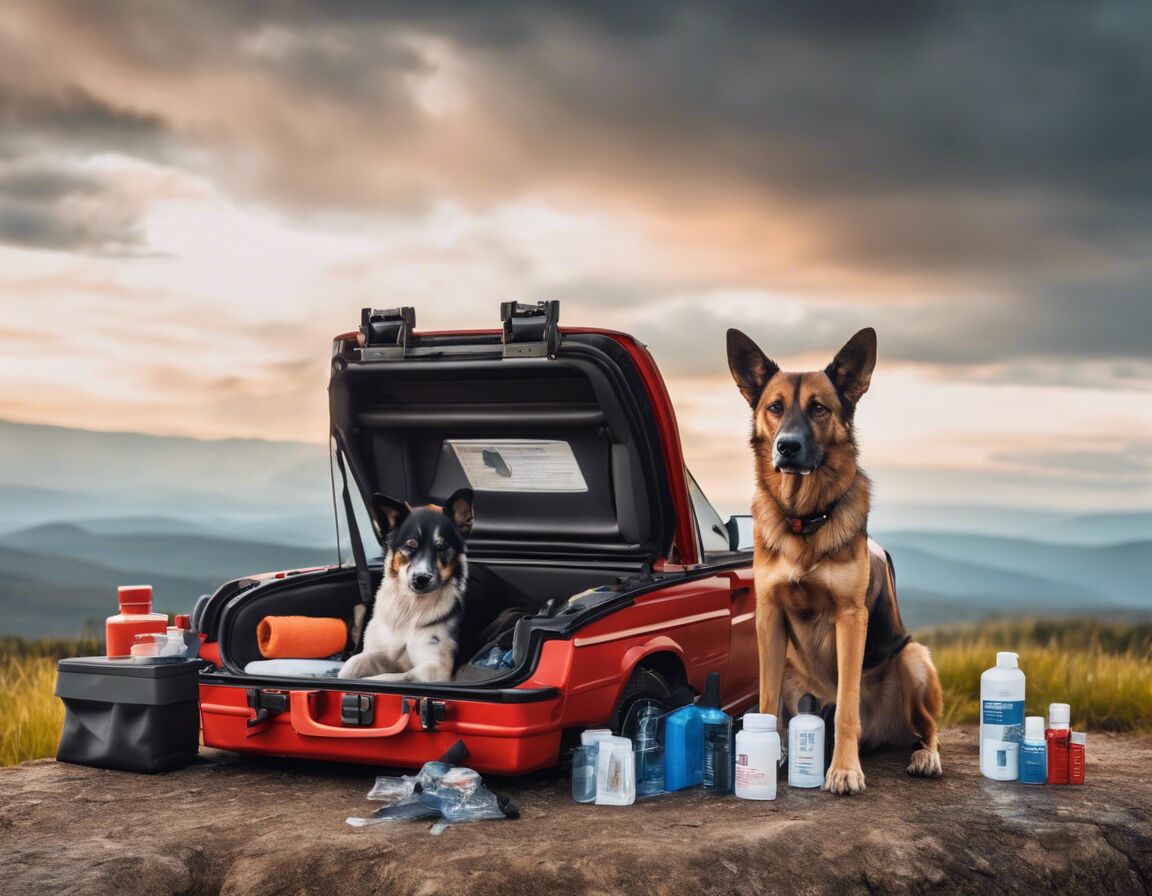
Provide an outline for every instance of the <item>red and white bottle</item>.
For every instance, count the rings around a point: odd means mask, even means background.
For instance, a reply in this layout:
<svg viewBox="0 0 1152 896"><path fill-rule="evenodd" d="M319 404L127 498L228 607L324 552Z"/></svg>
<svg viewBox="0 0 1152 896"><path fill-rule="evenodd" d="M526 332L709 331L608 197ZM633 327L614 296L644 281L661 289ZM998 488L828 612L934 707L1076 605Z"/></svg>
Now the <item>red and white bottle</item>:
<svg viewBox="0 0 1152 896"><path fill-rule="evenodd" d="M131 655L131 649L136 635L148 633L165 634L168 626L167 614L152 613L153 588L149 584L138 586L122 586L118 588L119 613L106 619L106 655L110 657L125 657Z"/></svg>

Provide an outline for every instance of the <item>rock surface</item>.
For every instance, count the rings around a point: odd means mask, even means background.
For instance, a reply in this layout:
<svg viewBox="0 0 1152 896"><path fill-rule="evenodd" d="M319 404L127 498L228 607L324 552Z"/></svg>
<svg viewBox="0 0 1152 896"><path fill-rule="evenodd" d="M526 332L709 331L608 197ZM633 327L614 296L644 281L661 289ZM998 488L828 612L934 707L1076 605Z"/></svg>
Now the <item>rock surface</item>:
<svg viewBox="0 0 1152 896"><path fill-rule="evenodd" d="M626 808L573 804L564 775L551 773L488 783L518 800L521 819L455 826L434 837L428 823L385 824L354 830L343 819L375 809L364 797L379 769L284 760L246 759L212 750L186 770L153 777L92 769L42 760L0 770L0 894L139 894L143 896L174 894L444 894L723 893L1039 893L1149 893L1152 883L1152 737L1089 736L1088 783L1081 787L1033 787L984 781L978 774L975 731L957 728L943 735L944 779L916 781L905 776L906 753L886 752L864 757L868 791L846 798L782 787L775 803L755 803L693 791L667 795Z"/></svg>

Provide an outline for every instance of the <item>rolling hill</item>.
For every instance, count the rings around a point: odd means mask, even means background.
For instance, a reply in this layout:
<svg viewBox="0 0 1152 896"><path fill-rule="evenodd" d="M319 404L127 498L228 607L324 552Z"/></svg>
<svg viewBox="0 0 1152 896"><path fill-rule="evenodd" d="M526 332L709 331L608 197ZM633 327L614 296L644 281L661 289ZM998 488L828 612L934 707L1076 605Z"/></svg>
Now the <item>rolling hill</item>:
<svg viewBox="0 0 1152 896"><path fill-rule="evenodd" d="M1037 578L1047 581L1053 603L1063 603L1072 595L1079 594L1096 599L1099 605L1113 605L1152 610L1152 541L1137 541L1103 546L1059 545L1019 539L953 533L889 532L876 537L895 557L899 574L912 576L917 588L933 583L932 590L949 593L953 590L942 585L953 572L952 564L983 567L985 577L996 575L1005 589L1001 597L1010 603L1017 603L1017 596L1036 591ZM966 587L972 584L958 571L958 581ZM1032 581L1017 581L1011 577L1021 575Z"/></svg>
<svg viewBox="0 0 1152 896"><path fill-rule="evenodd" d="M56 524L20 531L0 539L0 634L77 636L86 625L101 625L104 618L116 611L116 585L150 583L155 589L155 608L162 612L189 612L200 594L209 592L228 579L258 572L334 563L334 548L307 548L188 535L111 533L100 535L72 525Z"/></svg>

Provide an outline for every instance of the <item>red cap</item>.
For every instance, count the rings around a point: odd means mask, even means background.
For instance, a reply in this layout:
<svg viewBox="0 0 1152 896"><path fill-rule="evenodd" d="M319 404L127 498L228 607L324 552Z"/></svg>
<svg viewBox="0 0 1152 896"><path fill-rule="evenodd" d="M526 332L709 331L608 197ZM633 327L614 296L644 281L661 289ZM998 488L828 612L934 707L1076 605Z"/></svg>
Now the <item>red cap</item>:
<svg viewBox="0 0 1152 896"><path fill-rule="evenodd" d="M179 614L175 616L175 625L177 629L184 630L190 630L191 626L190 615L184 614Z"/></svg>
<svg viewBox="0 0 1152 896"><path fill-rule="evenodd" d="M142 606L151 607L153 595L153 589L151 585L137 585L133 586L118 586L118 599L121 610L130 607L136 608Z"/></svg>

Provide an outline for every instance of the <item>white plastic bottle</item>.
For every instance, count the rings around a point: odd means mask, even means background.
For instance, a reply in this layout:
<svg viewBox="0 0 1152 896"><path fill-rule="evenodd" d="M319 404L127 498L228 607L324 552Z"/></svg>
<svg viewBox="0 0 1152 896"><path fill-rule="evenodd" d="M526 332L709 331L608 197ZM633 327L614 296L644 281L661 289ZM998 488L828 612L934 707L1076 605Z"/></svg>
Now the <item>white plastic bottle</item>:
<svg viewBox="0 0 1152 896"><path fill-rule="evenodd" d="M824 781L824 759L825 721L816 714L818 703L814 695L806 694L799 699L798 714L790 722L788 728L788 783L790 787L807 788L820 787Z"/></svg>
<svg viewBox="0 0 1152 896"><path fill-rule="evenodd" d="M995 666L981 674L980 768L983 775L994 780L1007 781L1017 780L1019 773L1019 746L1023 735L1025 690L1025 676L1018 666L1018 654L1010 652L998 652Z"/></svg>
<svg viewBox="0 0 1152 896"><path fill-rule="evenodd" d="M743 728L736 736L736 759L735 794L738 798L757 800L775 800L777 791L777 775L781 749L776 716L771 714L749 713L743 717Z"/></svg>

